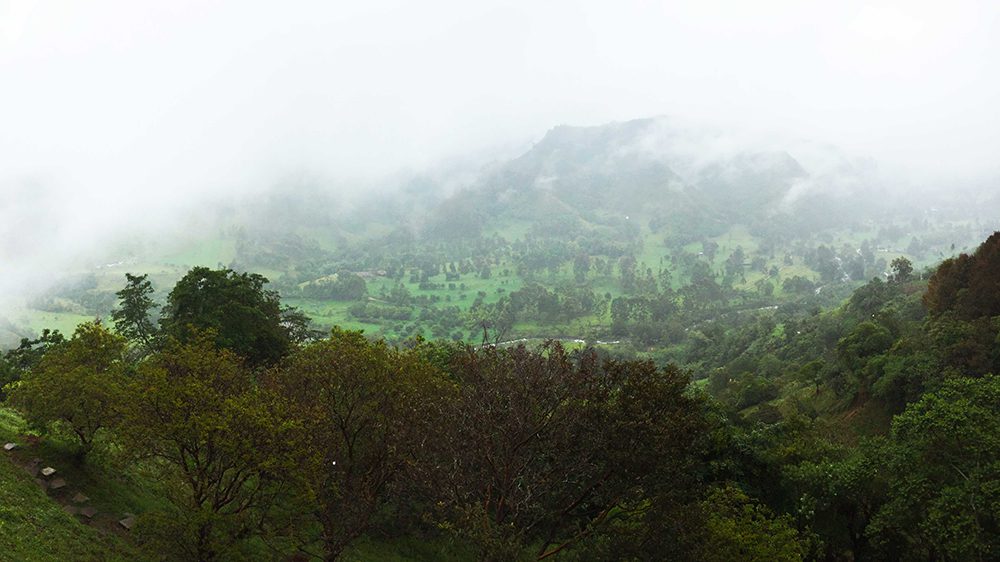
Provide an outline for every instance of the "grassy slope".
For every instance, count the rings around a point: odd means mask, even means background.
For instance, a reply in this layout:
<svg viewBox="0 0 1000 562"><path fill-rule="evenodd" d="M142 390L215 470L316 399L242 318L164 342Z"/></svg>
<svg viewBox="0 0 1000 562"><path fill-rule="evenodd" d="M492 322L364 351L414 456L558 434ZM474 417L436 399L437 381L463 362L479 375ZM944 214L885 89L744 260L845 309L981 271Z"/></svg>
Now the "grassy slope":
<svg viewBox="0 0 1000 562"><path fill-rule="evenodd" d="M60 504L46 494L25 470L13 462L14 453L0 452L0 559L24 561L71 561L140 560L141 556L124 538L113 532L104 532L81 522L78 518L65 512ZM15 439L22 428L22 421L9 410L0 407L0 438L5 442Z"/></svg>

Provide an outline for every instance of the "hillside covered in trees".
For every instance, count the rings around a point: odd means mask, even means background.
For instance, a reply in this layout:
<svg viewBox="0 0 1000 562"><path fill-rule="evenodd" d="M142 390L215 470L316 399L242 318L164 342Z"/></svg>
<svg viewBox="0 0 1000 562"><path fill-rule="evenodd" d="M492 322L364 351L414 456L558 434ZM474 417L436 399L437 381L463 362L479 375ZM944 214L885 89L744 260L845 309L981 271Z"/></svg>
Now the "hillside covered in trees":
<svg viewBox="0 0 1000 562"><path fill-rule="evenodd" d="M557 1L176 2L0 0L0 562L528 562L1000 562L1000 91L1000 1L933 2Z"/></svg>
<svg viewBox="0 0 1000 562"><path fill-rule="evenodd" d="M827 307L815 306L816 291L769 306L720 305L718 294L690 312L695 293L640 293L625 298L631 310L662 305L665 318L685 317L683 345L652 352L561 343L485 345L416 337L394 343L351 330L316 331L302 312L287 306L261 275L196 266L183 276L160 304L146 275L128 275L107 321L81 323L70 336L50 331L2 355L5 439L18 446L5 453L4 471L52 463L107 516L128 511L130 531L96 526L80 556L191 560L284 559L625 560L991 560L1000 557L1000 415L1000 338L1000 312L995 299L1000 281L1000 233L994 233L973 252L948 259L921 276L904 257L893 260L887 277L876 277ZM64 489L39 476L51 499L30 500L71 504ZM647 326L663 330L661 317L647 316ZM548 299L542 286L530 307ZM512 293L512 306L529 306Z"/></svg>
<svg viewBox="0 0 1000 562"><path fill-rule="evenodd" d="M417 177L342 210L329 193L307 183L207 209L186 222L187 238L133 238L111 245L102 261L45 285L1 326L8 349L0 355L3 441L12 444L1 467L10 478L12 536L76 536L71 544L11 539L12 552L36 552L35 559L309 560L997 560L998 405L1000 242L996 194L969 192L966 197L905 196L884 187L869 163L826 152L733 147L711 130L689 130L660 118L594 127L558 127L521 155L475 169ZM47 496L25 487L33 475Z"/></svg>

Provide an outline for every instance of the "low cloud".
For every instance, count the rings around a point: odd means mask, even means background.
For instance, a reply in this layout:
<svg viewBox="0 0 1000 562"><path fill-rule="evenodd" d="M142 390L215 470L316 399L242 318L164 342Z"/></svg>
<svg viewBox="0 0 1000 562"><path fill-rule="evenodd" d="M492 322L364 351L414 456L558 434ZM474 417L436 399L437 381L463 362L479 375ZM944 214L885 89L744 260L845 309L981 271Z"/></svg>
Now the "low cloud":
<svg viewBox="0 0 1000 562"><path fill-rule="evenodd" d="M421 173L447 157L522 144L558 124L591 125L659 114L710 125L716 130L834 143L850 153L875 157L880 171L923 184L980 180L997 172L1000 81L993 69L1000 56L1000 5L988 1L806 3L786 1L752 2L479 2L379 0L361 3L235 1L146 3L121 0L0 0L0 257L4 265L4 289L47 277L130 230L165 228L204 205L250 197L299 174L317 177L346 198L398 177L401 169ZM694 166L706 154L730 149L731 132L685 148Z"/></svg>

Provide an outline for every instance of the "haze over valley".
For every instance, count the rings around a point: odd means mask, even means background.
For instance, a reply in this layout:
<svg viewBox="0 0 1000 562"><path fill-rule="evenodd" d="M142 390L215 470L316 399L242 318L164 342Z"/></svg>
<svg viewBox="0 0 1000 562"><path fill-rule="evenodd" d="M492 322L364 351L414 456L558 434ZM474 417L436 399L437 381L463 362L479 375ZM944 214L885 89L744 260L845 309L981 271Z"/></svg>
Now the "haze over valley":
<svg viewBox="0 0 1000 562"><path fill-rule="evenodd" d="M399 327L363 321L336 302L310 298L310 287L342 271L362 273L371 285L367 299L392 288L394 280L385 270L398 267L395 281L406 281L400 274L421 267L419 251L433 251L443 262L472 260L477 278L487 262L506 283L519 283L530 259L555 260L542 264L540 280L556 283L570 274L572 257L582 252L613 262L627 254L637 259L640 269L675 270L672 288L680 287L692 259L724 274L725 259L739 246L756 271L742 273L736 285L750 291L758 281L779 287L788 278L800 275L820 284L818 265L805 263L818 246L831 248L840 265L823 282L854 284L888 274L888 262L901 255L922 267L971 248L998 226L998 201L992 190L980 184L963 184L946 193L903 182L883 172L871 157L851 156L830 144L754 139L699 123L658 116L589 127L557 126L519 153L511 151L448 161L422 172L406 172L370 185L364 193L344 194L329 180L305 175L289 176L267 187L221 196L196 197L175 209L153 212L172 220L96 220L92 238L69 244L68 251L44 251L59 238L62 227L34 217L41 194L23 194L21 218L11 229L40 230L39 239L9 246L8 257L24 269L6 278L6 340L9 346L47 326L70 331L81 319L109 316L125 272L150 272L159 290L165 290L191 266L223 266L265 274L286 299L295 299L319 326L356 325L376 334L399 337ZM407 289L432 298L453 297L467 307L481 287L449 294L428 286L448 272L440 269ZM593 283L614 290L612 266ZM447 336L473 341L478 336L459 326ZM487 305L504 295L488 278ZM558 333L554 328L514 331L519 336ZM610 339L610 335L594 328L577 336ZM845 266L859 255L862 244L868 253L863 264ZM531 252L555 251L561 255L539 258ZM706 256L706 246L720 249Z"/></svg>
<svg viewBox="0 0 1000 562"><path fill-rule="evenodd" d="M5 560L690 561L999 560L1000 553L1000 125L1000 5L986 1L702 2L314 2L0 0L0 558Z"/></svg>
<svg viewBox="0 0 1000 562"><path fill-rule="evenodd" d="M886 189L944 194L970 187L988 191L997 177L997 119L990 106L999 89L990 67L998 52L994 31L996 12L987 2L959 2L943 14L931 3L819 6L772 2L751 9L720 2L665 6L630 3L612 8L595 3L553 3L545 7L489 2L460 7L441 3L422 9L388 1L346 10L305 2L277 11L265 2L215 3L211 7L185 2L150 9L108 0L84 7L65 2L4 2L0 64L4 78L1 182L4 261L10 265L3 293L40 283L71 258L87 258L108 246L107 236L128 238L136 229L176 233L179 221L221 202L246 203L257 194L304 182L331 196L335 214L360 194L457 167L463 171L433 191L468 186L483 164L515 158L557 125L592 126L662 115L693 129L711 128L717 135L697 134L708 153L687 156L711 160L719 150L787 151L813 174L832 175L842 152L851 163L871 158ZM819 162L809 162L805 151L817 151Z"/></svg>

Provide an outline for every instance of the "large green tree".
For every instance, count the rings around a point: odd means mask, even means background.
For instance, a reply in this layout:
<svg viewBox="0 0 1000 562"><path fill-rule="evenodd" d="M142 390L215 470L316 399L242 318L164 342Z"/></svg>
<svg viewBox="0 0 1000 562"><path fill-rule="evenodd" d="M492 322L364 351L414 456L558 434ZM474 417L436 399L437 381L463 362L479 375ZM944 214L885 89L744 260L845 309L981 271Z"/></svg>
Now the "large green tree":
<svg viewBox="0 0 1000 562"><path fill-rule="evenodd" d="M459 396L447 404L446 417L434 442L440 454L436 464L440 469L430 481L448 512L448 524L479 546L481 559L506 560L524 557L530 544L536 558L547 558L587 540L612 520L632 519L649 521L647 538L665 532L660 515L696 497L696 469L703 419L699 401L686 395L687 378L675 369L660 370L648 362L603 362L592 352L575 359L557 343L540 350L487 348L458 355L451 370L459 385Z"/></svg>
<svg viewBox="0 0 1000 562"><path fill-rule="evenodd" d="M877 513L868 529L868 533L887 559L994 560L1000 555L1000 409L1000 377L990 375L979 379L959 378L947 381L939 391L927 394L894 419L884 467L888 477L888 500Z"/></svg>
<svg viewBox="0 0 1000 562"><path fill-rule="evenodd" d="M64 430L72 434L79 442L81 455L90 450L98 433L110 425L117 414L118 391L124 380L126 343L124 339L110 332L97 322L80 324L70 340L47 351L37 364L14 385L8 400L24 413L28 421L39 427Z"/></svg>
<svg viewBox="0 0 1000 562"><path fill-rule="evenodd" d="M285 322L288 313L283 313L277 292L265 288L268 280L257 273L239 273L229 269L214 270L204 267L195 267L179 280L168 296L167 303L162 312L161 325L165 333L181 341L189 340L191 334L210 329L215 334L217 346L231 350L248 361L252 365L273 364L288 353L292 342L292 332L297 330Z"/></svg>
<svg viewBox="0 0 1000 562"><path fill-rule="evenodd" d="M699 506L704 512L704 534L697 549L696 559L705 562L730 562L734 561L757 562L801 562L808 551L808 544L795 528L792 518L787 515L775 515L766 507L752 500L737 487L731 485L713 489Z"/></svg>
<svg viewBox="0 0 1000 562"><path fill-rule="evenodd" d="M139 365L126 390L127 399L122 401L117 434L123 451L154 476L166 492L169 508L151 511L141 521L156 549L173 559L206 561L239 556L237 549L264 527L267 516L279 496L281 477L291 466L283 433L287 414L274 407L276 402L260 391L242 360L231 351L217 348L212 333L194 331L184 343L170 339L164 348Z"/></svg>
<svg viewBox="0 0 1000 562"><path fill-rule="evenodd" d="M308 345L294 353L277 369L268 373L268 386L286 400L287 410L299 431L295 440L298 469L294 474L309 498L307 509L321 528L320 536L324 559L337 559L347 546L369 528L375 515L393 496L394 487L405 477L434 437L433 421L439 404L450 394L449 387L419 350L400 351L390 347L384 341L370 342L359 332L335 330L330 338Z"/></svg>
<svg viewBox="0 0 1000 562"><path fill-rule="evenodd" d="M39 337L34 339L22 338L17 347L6 351L0 361L0 398L5 398L10 384L16 382L42 359L46 352L65 343L65 338L60 331L44 329Z"/></svg>

